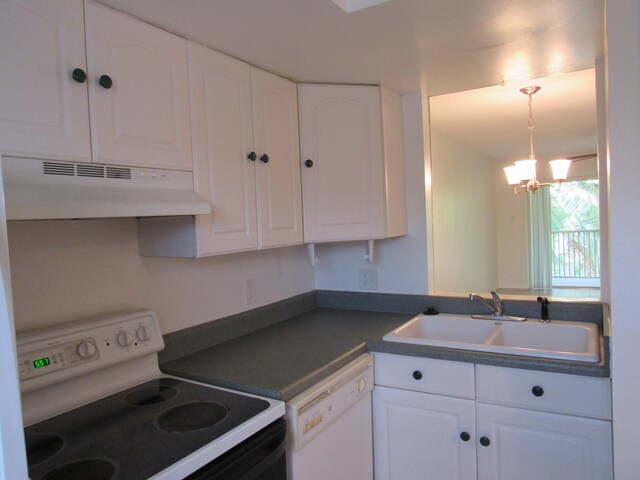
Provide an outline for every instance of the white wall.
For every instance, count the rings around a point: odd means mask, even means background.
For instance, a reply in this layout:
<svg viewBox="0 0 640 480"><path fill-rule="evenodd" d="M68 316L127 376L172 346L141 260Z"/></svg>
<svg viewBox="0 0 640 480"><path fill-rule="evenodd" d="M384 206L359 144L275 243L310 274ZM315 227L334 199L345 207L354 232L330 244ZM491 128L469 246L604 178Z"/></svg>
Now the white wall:
<svg viewBox="0 0 640 480"><path fill-rule="evenodd" d="M135 219L108 219L104 220L9 222L9 242L16 324L16 331L30 330L96 315L134 308L151 308L157 312L163 332L167 333L216 319L312 290L314 286L314 274L308 263L304 247L293 247L199 259L146 258L138 256L137 227ZM257 303L245 305L244 283L247 278L255 278Z"/></svg>
<svg viewBox="0 0 640 480"><path fill-rule="evenodd" d="M431 135L432 179L433 246L435 281L434 290L438 292L487 292L496 288L498 278L496 240L495 166L491 160L467 146L455 141L441 132L433 130Z"/></svg>
<svg viewBox="0 0 640 480"><path fill-rule="evenodd" d="M14 341L15 336L13 319L12 292L10 277L10 266L7 241L6 222L1 169L0 167L0 365L0 385L2 385L2 405L0 409L0 480L22 479L27 477L27 464L25 450L18 378L16 364L16 351Z"/></svg>
<svg viewBox="0 0 640 480"><path fill-rule="evenodd" d="M426 294L428 290L426 212L425 183L425 167L428 160L428 118L423 109L423 100L420 94L411 94L402 96L403 112L406 186L407 194L408 232L407 236L375 242L375 263L369 264L364 258L365 242L354 242L330 244L317 244L316 255L319 261L315 273L316 288L333 290L358 291L358 268L375 268L378 272L378 291L389 293Z"/></svg>
<svg viewBox="0 0 640 480"><path fill-rule="evenodd" d="M640 289L640 249L637 242L640 237L640 191L637 186L640 175L640 3L636 0L608 0L606 8L606 52L607 84L608 150L610 193L610 290L611 296L613 411L615 479L620 480L637 480L640 476L640 416L638 410L640 395L640 325L638 297Z"/></svg>

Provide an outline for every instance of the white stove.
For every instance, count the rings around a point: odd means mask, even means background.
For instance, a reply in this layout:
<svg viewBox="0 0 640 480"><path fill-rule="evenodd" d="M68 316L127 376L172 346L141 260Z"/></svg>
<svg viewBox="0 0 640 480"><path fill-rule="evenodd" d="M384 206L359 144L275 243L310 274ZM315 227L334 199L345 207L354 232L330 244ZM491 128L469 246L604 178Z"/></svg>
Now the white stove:
<svg viewBox="0 0 640 480"><path fill-rule="evenodd" d="M229 390L162 374L158 365L157 352L165 347L155 314L148 309L133 312L93 318L62 326L18 335L17 348L29 473L32 480L81 479L173 480L187 477L202 469L214 472L192 478L238 478L240 474L216 476L217 464L226 461L225 468L230 469L228 457L238 457L241 447L258 442L258 437L270 437L271 459L284 444L273 431L285 412L283 402ZM242 464L264 463L263 459L243 457ZM251 478L285 478L281 472Z"/></svg>

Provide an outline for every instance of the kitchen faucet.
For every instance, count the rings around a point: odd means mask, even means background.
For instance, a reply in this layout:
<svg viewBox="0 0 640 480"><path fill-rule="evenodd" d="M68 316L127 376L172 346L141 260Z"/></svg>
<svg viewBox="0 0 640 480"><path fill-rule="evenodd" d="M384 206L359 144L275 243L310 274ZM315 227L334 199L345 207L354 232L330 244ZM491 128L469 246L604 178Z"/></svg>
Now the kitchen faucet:
<svg viewBox="0 0 640 480"><path fill-rule="evenodd" d="M485 299L481 296L475 293L470 293L469 298L470 301L478 301L484 305L491 310L493 315L498 316L503 316L504 306L502 300L499 296L495 291L491 291L492 301L490 302Z"/></svg>

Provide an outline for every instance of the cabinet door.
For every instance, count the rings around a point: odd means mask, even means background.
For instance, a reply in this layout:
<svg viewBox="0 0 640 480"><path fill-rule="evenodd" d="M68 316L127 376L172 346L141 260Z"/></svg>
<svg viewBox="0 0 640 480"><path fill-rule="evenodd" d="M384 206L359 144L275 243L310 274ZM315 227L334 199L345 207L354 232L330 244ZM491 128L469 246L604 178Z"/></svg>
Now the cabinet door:
<svg viewBox="0 0 640 480"><path fill-rule="evenodd" d="M258 240L260 248L264 248L287 245L302 244L303 240L298 119L297 92L295 84L278 76L253 68L251 74L253 101L254 144L258 159L256 163L256 175L258 222Z"/></svg>
<svg viewBox="0 0 640 480"><path fill-rule="evenodd" d="M300 85L299 90L301 142L302 161L311 160L314 165L303 168L302 176L303 184L304 231L305 242L380 238L384 236L384 186L380 100L378 87L358 86Z"/></svg>
<svg viewBox="0 0 640 480"><path fill-rule="evenodd" d="M249 65L195 44L189 43L189 69L195 157L194 171L197 191L211 201L213 208L211 215L197 215L197 255L209 255L257 248L255 182L255 162L247 158L253 149L253 141L251 93L251 75Z"/></svg>
<svg viewBox="0 0 640 480"><path fill-rule="evenodd" d="M90 161L87 88L86 82L80 83L72 78L73 69L79 68L86 72L83 8L82 0L0 0L0 106L0 144L5 155L27 157L84 161Z"/></svg>
<svg viewBox="0 0 640 480"><path fill-rule="evenodd" d="M419 479L440 480L472 480L476 478L476 443L474 401L376 386L373 395L374 427L374 466L376 480L415 480ZM461 437L464 431L469 434L468 440L464 441Z"/></svg>
<svg viewBox="0 0 640 480"><path fill-rule="evenodd" d="M574 480L603 480L612 479L612 443L611 424L607 421L484 404L479 403L477 407L478 429L478 437L487 437L490 443L486 447L478 443L478 480L530 480L551 479Z"/></svg>
<svg viewBox="0 0 640 480"><path fill-rule="evenodd" d="M86 27L93 162L186 170L192 170L186 40L91 2L86 2ZM101 86L99 81L106 74L112 81L112 87Z"/></svg>

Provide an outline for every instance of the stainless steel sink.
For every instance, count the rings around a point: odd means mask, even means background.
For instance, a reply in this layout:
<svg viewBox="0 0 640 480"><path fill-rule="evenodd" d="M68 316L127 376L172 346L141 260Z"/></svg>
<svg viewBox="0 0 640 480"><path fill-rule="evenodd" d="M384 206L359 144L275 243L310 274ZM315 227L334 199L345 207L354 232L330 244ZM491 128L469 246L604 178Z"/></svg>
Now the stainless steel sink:
<svg viewBox="0 0 640 480"><path fill-rule="evenodd" d="M387 341L468 350L558 359L592 363L600 362L599 347L599 331L597 325L591 323L553 320L547 324L533 320L513 322L496 316L489 319L475 318L466 315L441 314L432 316L418 315L382 338Z"/></svg>

